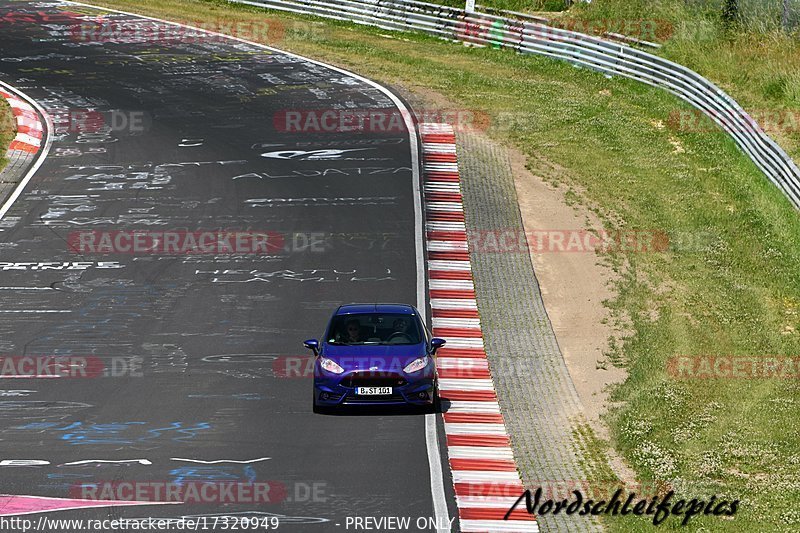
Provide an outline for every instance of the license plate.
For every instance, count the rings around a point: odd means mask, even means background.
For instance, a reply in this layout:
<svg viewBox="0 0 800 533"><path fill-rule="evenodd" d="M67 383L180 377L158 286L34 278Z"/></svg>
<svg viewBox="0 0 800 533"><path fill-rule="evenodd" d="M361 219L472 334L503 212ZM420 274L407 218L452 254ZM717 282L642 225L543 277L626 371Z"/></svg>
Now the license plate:
<svg viewBox="0 0 800 533"><path fill-rule="evenodd" d="M392 395L392 387L357 387L356 392L357 395Z"/></svg>

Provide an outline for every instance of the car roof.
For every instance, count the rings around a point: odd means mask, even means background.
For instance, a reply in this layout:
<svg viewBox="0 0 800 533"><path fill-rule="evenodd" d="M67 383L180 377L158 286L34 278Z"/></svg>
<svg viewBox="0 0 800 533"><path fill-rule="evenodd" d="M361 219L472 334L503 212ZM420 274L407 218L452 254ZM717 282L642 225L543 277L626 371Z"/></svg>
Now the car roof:
<svg viewBox="0 0 800 533"><path fill-rule="evenodd" d="M336 316L353 314L376 313L382 313L403 314L412 315L417 313L413 306L406 304L376 304L349 304L340 306L335 313Z"/></svg>

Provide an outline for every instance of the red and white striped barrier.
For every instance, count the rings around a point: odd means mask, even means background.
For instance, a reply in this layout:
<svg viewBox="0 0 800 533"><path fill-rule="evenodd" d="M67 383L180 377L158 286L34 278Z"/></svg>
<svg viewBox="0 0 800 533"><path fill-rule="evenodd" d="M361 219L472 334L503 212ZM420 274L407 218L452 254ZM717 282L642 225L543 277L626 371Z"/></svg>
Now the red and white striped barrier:
<svg viewBox="0 0 800 533"><path fill-rule="evenodd" d="M432 327L434 336L446 339L447 344L437 352L440 397L450 404L444 416L448 455L455 488L461 532L538 532L538 524L523 506L516 509L506 522L502 519L524 490L516 465L494 387L484 346L472 275L453 128L446 124L421 124L419 128L422 137L430 302L432 309Z"/></svg>
<svg viewBox="0 0 800 533"><path fill-rule="evenodd" d="M38 114L32 106L12 94L0 90L0 94L8 103L15 118L17 133L9 148L9 155L15 151L21 151L30 154L36 154L41 147L41 143L43 135L43 127Z"/></svg>

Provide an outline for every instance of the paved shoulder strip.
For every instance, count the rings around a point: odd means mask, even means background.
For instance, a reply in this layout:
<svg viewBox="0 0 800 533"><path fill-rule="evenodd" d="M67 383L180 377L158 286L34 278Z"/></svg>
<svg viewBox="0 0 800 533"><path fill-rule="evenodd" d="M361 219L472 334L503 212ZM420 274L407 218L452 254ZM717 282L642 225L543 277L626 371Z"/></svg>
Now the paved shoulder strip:
<svg viewBox="0 0 800 533"><path fill-rule="evenodd" d="M419 129L422 138L430 300L431 304L433 333L447 341L446 346L439 350L437 362L440 393L445 408L444 421L448 455L454 482L461 532L503 531L508 532L538 532L538 524L524 507L515 509L508 521L503 519L508 510L524 491L498 401L485 351L471 269L453 127L443 124L422 124Z"/></svg>

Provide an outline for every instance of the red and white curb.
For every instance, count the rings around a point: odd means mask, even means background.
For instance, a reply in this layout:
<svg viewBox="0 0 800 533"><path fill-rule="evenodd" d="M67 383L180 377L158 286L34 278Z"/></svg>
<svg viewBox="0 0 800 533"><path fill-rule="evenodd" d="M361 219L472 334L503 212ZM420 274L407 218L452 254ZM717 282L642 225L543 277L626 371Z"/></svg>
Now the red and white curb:
<svg viewBox="0 0 800 533"><path fill-rule="evenodd" d="M15 118L17 133L8 150L8 157L11 157L15 151L24 152L27 154L35 154L40 150L43 136L43 126L38 114L33 107L16 96L0 89L0 95L6 100L10 107Z"/></svg>
<svg viewBox="0 0 800 533"><path fill-rule="evenodd" d="M443 416L449 461L453 477L461 532L538 532L538 524L524 507L517 507L507 521L502 519L524 490L516 465L495 390L484 346L472 275L453 128L446 124L421 124L419 129L422 140L430 302L433 334L448 341L438 352L437 362L440 396L449 406Z"/></svg>

